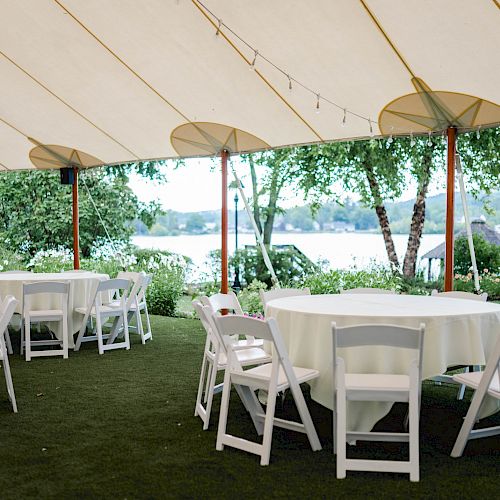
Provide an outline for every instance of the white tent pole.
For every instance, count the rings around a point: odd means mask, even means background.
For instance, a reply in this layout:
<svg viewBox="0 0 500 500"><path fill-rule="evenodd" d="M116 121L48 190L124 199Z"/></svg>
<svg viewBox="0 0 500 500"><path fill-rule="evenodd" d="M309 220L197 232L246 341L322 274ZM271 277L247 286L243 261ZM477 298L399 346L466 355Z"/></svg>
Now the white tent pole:
<svg viewBox="0 0 500 500"><path fill-rule="evenodd" d="M236 173L235 167L231 164L233 175L241 197L243 201L248 215L252 224L255 234L257 242L260 246L264 261L265 264L271 276L271 280L273 284L276 288L280 288L280 285L272 264L269 257L267 250L264 244L262 236L258 228L256 223L244 192L243 187L239 178Z"/></svg>
<svg viewBox="0 0 500 500"><path fill-rule="evenodd" d="M473 270L474 279L474 283L476 291L480 290L479 276L478 272L476 259L471 226L464 182L460 155L456 154L456 166L463 209L466 229L469 248Z"/></svg>

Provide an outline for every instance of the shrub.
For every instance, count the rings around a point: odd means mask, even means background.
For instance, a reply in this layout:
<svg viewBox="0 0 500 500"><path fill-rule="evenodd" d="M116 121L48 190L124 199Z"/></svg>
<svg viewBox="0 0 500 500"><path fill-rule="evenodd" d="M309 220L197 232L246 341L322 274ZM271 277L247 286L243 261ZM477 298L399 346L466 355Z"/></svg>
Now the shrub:
<svg viewBox="0 0 500 500"><path fill-rule="evenodd" d="M53 249L37 251L27 264L27 269L37 272L52 273L56 273L66 270L73 269L73 253L71 250L61 247Z"/></svg>
<svg viewBox="0 0 500 500"><path fill-rule="evenodd" d="M473 234L473 240L478 270L488 269L492 273L500 273L500 246L490 243L480 234ZM455 262L454 266L455 272L461 275L467 275L471 269L472 265L467 238L464 236L456 239L454 246L454 256Z"/></svg>
<svg viewBox="0 0 500 500"><path fill-rule="evenodd" d="M0 247L0 272L3 272L13 270L22 270L26 269L26 265L21 255L17 253L2 247Z"/></svg>
<svg viewBox="0 0 500 500"><path fill-rule="evenodd" d="M488 293L488 300L500 300L500 275L490 273L488 269L485 269L479 277L480 283L480 291ZM454 289L460 291L464 291L474 293L475 291L474 279L472 273L468 273L464 275L460 274L455 274Z"/></svg>
<svg viewBox="0 0 500 500"><path fill-rule="evenodd" d="M332 294L339 293L342 289L346 290L351 288L364 287L378 288L392 290L399 292L401 291L403 282L401 276L395 273L390 269L380 265L373 264L368 269L359 269L355 267L345 270L332 270L319 272L312 274L306 275L299 283L301 287L309 287L312 294Z"/></svg>
<svg viewBox="0 0 500 500"><path fill-rule="evenodd" d="M256 315L263 314L263 305L260 299L260 290L266 290L267 286L266 284L257 280L253 280L249 285L238 294L238 298L240 302L242 308L244 312L252 315Z"/></svg>

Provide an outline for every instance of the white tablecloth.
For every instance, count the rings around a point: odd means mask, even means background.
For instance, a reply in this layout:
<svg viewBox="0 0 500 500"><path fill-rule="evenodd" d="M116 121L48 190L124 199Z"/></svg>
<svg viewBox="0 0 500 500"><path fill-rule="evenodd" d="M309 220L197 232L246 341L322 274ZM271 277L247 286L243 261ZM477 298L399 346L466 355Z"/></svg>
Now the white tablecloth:
<svg viewBox="0 0 500 500"><path fill-rule="evenodd" d="M87 307L88 302L99 281L109 279L109 275L88 272L66 273L29 273L31 274L4 273L0 274L0 296L2 299L7 295L13 295L19 302L16 312L21 313L21 308L23 293L23 283L43 281L69 281L70 287L68 309L68 318L69 348L74 347L73 334L79 331L84 316L74 312L77 307ZM50 309L59 307L59 298L50 294L38 294L32 298L32 307L35 309ZM55 329L55 333L59 337L59 329Z"/></svg>
<svg viewBox="0 0 500 500"><path fill-rule="evenodd" d="M444 373L449 365L478 365L485 364L487 357L500 333L500 305L460 299L401 295L353 294L319 295L289 297L270 301L267 306L266 316L276 318L288 349L291 362L298 366L317 368L321 377L311 382L311 395L314 400L333 410L332 347L331 324L334 320L338 326L374 323L379 324L393 324L417 327L423 322L426 326L423 352L423 379ZM386 371L403 374L409 360L409 351L389 348L357 348L341 352L350 371L361 373ZM390 410L390 405L383 403L350 402L348 406L348 425L351 430L367 431Z"/></svg>

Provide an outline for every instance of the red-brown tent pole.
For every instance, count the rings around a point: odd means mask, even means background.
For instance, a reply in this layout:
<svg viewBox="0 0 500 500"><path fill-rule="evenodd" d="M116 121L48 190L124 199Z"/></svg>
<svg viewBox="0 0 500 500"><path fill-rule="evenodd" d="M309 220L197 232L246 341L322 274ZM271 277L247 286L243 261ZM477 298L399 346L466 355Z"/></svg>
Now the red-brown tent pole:
<svg viewBox="0 0 500 500"><path fill-rule="evenodd" d="M454 269L454 207L455 173L456 139L456 129L450 126L447 130L447 198L446 221L445 259L444 291L453 291Z"/></svg>
<svg viewBox="0 0 500 500"><path fill-rule="evenodd" d="M228 294L228 217L227 194L227 162L229 154L225 149L221 153L222 186L222 200L221 223L221 236L222 240L221 245L221 269L222 273L221 284L221 293Z"/></svg>
<svg viewBox="0 0 500 500"><path fill-rule="evenodd" d="M73 231L73 239L74 261L74 269L76 270L80 269L79 242L79 215L78 192L78 168L74 166L73 170L74 176L72 187L72 193L73 209L72 213Z"/></svg>

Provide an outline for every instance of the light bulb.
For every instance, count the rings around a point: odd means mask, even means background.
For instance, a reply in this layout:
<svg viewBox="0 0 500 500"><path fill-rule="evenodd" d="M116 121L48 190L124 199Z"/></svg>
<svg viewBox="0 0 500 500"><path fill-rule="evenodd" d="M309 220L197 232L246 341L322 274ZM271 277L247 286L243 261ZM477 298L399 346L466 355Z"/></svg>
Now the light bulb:
<svg viewBox="0 0 500 500"><path fill-rule="evenodd" d="M373 136L374 134L371 118L368 119L369 123L369 126L370 136Z"/></svg>
<svg viewBox="0 0 500 500"><path fill-rule="evenodd" d="M317 94L316 111L317 114L321 113L320 112L320 94Z"/></svg>
<svg viewBox="0 0 500 500"><path fill-rule="evenodd" d="M343 116L341 124L343 128L344 127L346 126L346 110L345 107L343 111Z"/></svg>
<svg viewBox="0 0 500 500"><path fill-rule="evenodd" d="M432 146L431 133L430 131L428 134L428 139L427 144L428 146Z"/></svg>
<svg viewBox="0 0 500 500"><path fill-rule="evenodd" d="M218 28L217 26L216 36L218 36L219 35L221 30L222 20L220 19L218 19Z"/></svg>
<svg viewBox="0 0 500 500"><path fill-rule="evenodd" d="M415 140L413 136L413 134L411 131L410 136L410 145L411 147L415 146Z"/></svg>
<svg viewBox="0 0 500 500"><path fill-rule="evenodd" d="M255 65L258 54L258 50L255 50L255 52L253 60L249 67L249 70L252 71L255 69Z"/></svg>
<svg viewBox="0 0 500 500"><path fill-rule="evenodd" d="M289 84L288 83L288 88L291 93L292 90L292 81L289 75L287 75Z"/></svg>
<svg viewBox="0 0 500 500"><path fill-rule="evenodd" d="M476 133L476 138L479 139L480 139L480 126L478 126Z"/></svg>

